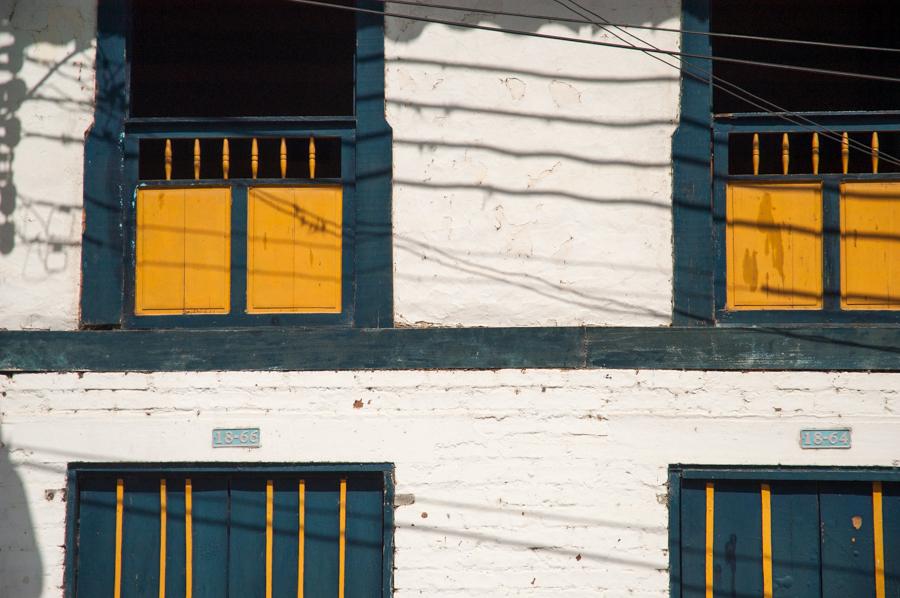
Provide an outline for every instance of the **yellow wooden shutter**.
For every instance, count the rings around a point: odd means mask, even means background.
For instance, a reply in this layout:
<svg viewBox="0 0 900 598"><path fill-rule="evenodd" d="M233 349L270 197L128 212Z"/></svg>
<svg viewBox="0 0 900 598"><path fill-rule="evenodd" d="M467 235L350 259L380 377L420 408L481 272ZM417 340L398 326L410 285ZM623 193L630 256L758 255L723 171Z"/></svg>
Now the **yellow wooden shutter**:
<svg viewBox="0 0 900 598"><path fill-rule="evenodd" d="M341 308L342 244L342 188L334 186L313 186L309 187L252 187L248 193L248 254L247 309L248 313L339 313Z"/></svg>
<svg viewBox="0 0 900 598"><path fill-rule="evenodd" d="M841 184L841 269L842 309L900 309L900 182L849 182Z"/></svg>
<svg viewBox="0 0 900 598"><path fill-rule="evenodd" d="M821 309L823 302L822 208L822 187L820 183L733 183L728 185L726 216L727 308L734 310L786 309Z"/></svg>
<svg viewBox="0 0 900 598"><path fill-rule="evenodd" d="M140 315L163 315L197 313L221 314L228 313L230 304L230 190L225 188L195 188L187 189L167 188L163 189L139 189L137 195L136 268L135 314Z"/></svg>

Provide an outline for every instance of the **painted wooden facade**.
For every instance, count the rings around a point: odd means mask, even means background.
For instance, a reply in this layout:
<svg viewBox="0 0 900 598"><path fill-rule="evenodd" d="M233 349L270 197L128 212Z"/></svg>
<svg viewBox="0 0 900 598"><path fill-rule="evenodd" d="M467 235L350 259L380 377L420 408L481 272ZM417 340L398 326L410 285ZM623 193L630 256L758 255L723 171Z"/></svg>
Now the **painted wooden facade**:
<svg viewBox="0 0 900 598"><path fill-rule="evenodd" d="M900 233L900 104L876 109L717 111L722 52L712 0L586 3L579 10L540 2L411 6L408 2L259 0L249 13L239 0L33 0L0 12L0 73L0 151L0 221L0 596L91 598L238 596L404 597L409 596L720 596L889 598L900 592L900 497L896 438L900 423L900 258L895 237ZM674 53L657 62L607 34L616 22L650 27L637 34ZM848 429L839 451L805 445L801 430ZM220 427L257 429L255 443L222 447L209 434ZM867 21L877 34L885 15Z"/></svg>

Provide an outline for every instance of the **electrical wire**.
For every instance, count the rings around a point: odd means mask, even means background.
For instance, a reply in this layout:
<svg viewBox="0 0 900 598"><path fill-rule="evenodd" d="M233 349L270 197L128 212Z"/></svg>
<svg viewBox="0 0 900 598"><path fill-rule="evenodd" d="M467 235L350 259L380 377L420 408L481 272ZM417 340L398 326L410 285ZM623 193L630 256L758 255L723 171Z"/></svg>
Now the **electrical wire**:
<svg viewBox="0 0 900 598"><path fill-rule="evenodd" d="M538 33L529 31L472 24L449 20L415 16L378 10L333 4L316 0L290 0L296 3L354 12L370 14L458 27L532 37L629 50L637 50L642 52L739 64L790 71L807 72L829 76L880 81L900 84L900 78L887 76L852 72L750 60L730 57L712 56L655 48L637 48L632 45Z"/></svg>
<svg viewBox="0 0 900 598"><path fill-rule="evenodd" d="M623 45L605 42L545 34L438 19L349 6L338 5L316 0L291 0L296 3L359 13L369 14L444 25L562 41L640 51L652 57L690 77L713 86L766 112L812 132L821 130L825 138L840 141L842 137L836 132L828 129L804 116L784 109L771 102L720 78L715 76L698 66L685 64L684 58L696 58L710 60L716 57L665 50L654 47L638 47L629 43ZM727 88L722 84L733 86L748 95L775 107L778 112L750 100L734 91ZM849 138L849 146L867 153L873 148ZM900 166L900 159L883 152L879 153L884 162ZM671 55L681 62L682 68L667 62L655 54ZM820 69L812 69L808 67L795 67L787 65L771 65L777 67L824 72ZM695 68L710 75L714 80L707 79L689 71L688 68ZM810 126L804 125L788 116L792 114L807 122ZM849 72L848 75L860 78L869 78L872 76ZM623 32L647 45L647 42L628 32ZM758 63L754 61L741 61L757 65L768 65L771 63ZM610 32L616 38L622 40L622 37ZM566 7L571 11L579 14L570 7Z"/></svg>
<svg viewBox="0 0 900 598"><path fill-rule="evenodd" d="M607 26L623 29L633 29L665 32L730 39L739 39L784 44L803 45L841 49L867 51L876 51L892 53L900 53L900 48L896 48L827 42L789 38L691 30L657 26L616 23L606 21ZM438 9L452 11L524 18L552 22L559 22L595 25L594 21L583 18L570 18L558 16L515 12L472 7L464 7L441 4L421 2L417 0L377 0L378 2Z"/></svg>
<svg viewBox="0 0 900 598"><path fill-rule="evenodd" d="M695 77L705 83L710 83L717 88L770 114L777 116L790 123L801 127L810 132L822 131L824 137L840 142L842 138L840 134L802 115L788 111L774 103L753 93L738 85L724 80L705 69L695 65L688 65L682 58L675 58L682 64L681 68L664 60L655 54L647 53L647 55L673 68L680 70L686 74L690 74L684 67L695 68L708 75L710 79ZM625 43L629 42L604 26L608 21L601 15L584 7L575 0L566 0L583 11L602 21L604 25L594 22L595 26L599 27ZM873 147L848 138L848 145L867 154L873 151ZM884 152L879 152L879 157L894 165L900 165L900 159ZM553 0L559 5L584 18L584 14L574 9L560 0ZM656 50L656 47L639 37L627 31L621 32ZM738 92L765 103L776 110L775 111L741 96ZM736 92L723 86L725 84L739 91ZM607 25L613 28L619 28L614 25ZM792 114L796 119L787 116Z"/></svg>

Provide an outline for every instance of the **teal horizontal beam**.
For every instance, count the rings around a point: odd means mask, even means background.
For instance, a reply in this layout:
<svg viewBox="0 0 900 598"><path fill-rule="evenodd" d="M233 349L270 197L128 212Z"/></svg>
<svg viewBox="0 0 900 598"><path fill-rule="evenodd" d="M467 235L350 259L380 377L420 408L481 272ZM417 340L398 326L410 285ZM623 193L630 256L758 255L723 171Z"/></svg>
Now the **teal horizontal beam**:
<svg viewBox="0 0 900 598"><path fill-rule="evenodd" d="M218 330L46 331L0 331L0 372L123 371L153 371L268 370L272 371L442 369L493 369L510 368L726 370L900 371L900 326L858 326L828 327L812 326L724 327L615 327L453 328L398 329L272 328Z"/></svg>

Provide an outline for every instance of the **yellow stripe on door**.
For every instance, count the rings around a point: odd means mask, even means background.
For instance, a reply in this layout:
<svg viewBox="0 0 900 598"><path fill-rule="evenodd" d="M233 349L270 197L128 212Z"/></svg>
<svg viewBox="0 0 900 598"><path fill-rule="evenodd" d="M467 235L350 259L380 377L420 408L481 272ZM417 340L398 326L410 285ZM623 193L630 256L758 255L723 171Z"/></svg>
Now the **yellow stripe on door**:
<svg viewBox="0 0 900 598"><path fill-rule="evenodd" d="M298 498L299 502L298 511L298 519L299 523L298 530L298 571L297 598L303 598L304 592L304 560L305 530L305 481L300 479L298 489Z"/></svg>
<svg viewBox="0 0 900 598"><path fill-rule="evenodd" d="M883 527L882 483L879 481L875 481L872 486L873 518L874 546L875 570L875 590L876 598L885 598L885 571L884 550Z"/></svg>
<svg viewBox="0 0 900 598"><path fill-rule="evenodd" d="M772 541L771 506L771 490L769 484L763 483L761 487L762 534L762 558L763 580L763 598L773 598Z"/></svg>
<svg viewBox="0 0 900 598"><path fill-rule="evenodd" d="M714 533L714 482L707 482L706 487L706 534L705 557L705 564L706 598L713 598L713 555Z"/></svg>
<svg viewBox="0 0 900 598"><path fill-rule="evenodd" d="M166 478L160 479L160 538L159 561L159 581L158 592L159 598L165 598L166 588L166 560L167 538L167 499Z"/></svg>
<svg viewBox="0 0 900 598"><path fill-rule="evenodd" d="M193 554L192 531L192 483L189 477L185 482L185 553L186 557L185 576L185 598L192 598L193 573L192 568Z"/></svg>
<svg viewBox="0 0 900 598"><path fill-rule="evenodd" d="M116 509L115 532L114 593L114 598L121 598L121 593L123 528L124 492L124 481L120 477L116 482Z"/></svg>
<svg viewBox="0 0 900 598"><path fill-rule="evenodd" d="M266 536L265 559L266 572L265 593L266 598L272 598L273 548L273 521L274 493L273 480L267 480L266 485L266 509L265 514Z"/></svg>
<svg viewBox="0 0 900 598"><path fill-rule="evenodd" d="M347 483L347 479L341 479L340 484L340 492L339 539L339 577L338 598L344 598L345 572L346 538L346 503Z"/></svg>

